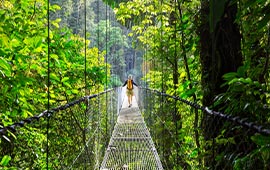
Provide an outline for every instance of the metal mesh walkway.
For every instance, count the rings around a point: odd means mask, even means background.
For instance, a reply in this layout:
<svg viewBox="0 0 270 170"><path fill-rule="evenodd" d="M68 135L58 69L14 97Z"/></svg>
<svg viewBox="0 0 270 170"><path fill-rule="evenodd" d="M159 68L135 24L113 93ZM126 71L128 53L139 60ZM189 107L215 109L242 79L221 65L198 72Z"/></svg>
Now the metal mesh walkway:
<svg viewBox="0 0 270 170"><path fill-rule="evenodd" d="M160 159L157 152L149 132L147 128L143 118L137 105L136 101L133 101L134 107L129 108L124 106L121 110L111 138L101 166L101 170L134 170L162 170L163 168L161 164Z"/></svg>

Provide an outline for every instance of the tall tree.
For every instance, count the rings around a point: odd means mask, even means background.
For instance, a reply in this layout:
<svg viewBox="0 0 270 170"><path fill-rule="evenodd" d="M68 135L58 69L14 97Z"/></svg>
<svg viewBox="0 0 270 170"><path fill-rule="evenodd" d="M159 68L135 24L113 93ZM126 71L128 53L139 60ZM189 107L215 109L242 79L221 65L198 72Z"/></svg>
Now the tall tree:
<svg viewBox="0 0 270 170"><path fill-rule="evenodd" d="M226 92L227 87L220 87L224 82L223 75L229 72L236 72L238 67L242 65L241 42L241 37L239 27L235 22L237 11L237 4L232 5L226 0L219 1L215 0L207 1L209 0L201 0L201 25L199 29L200 39L200 43L201 49L200 56L202 68L202 85L204 90L203 93L203 105L208 106L213 106L214 98L219 94ZM205 140L209 140L216 137L219 133L219 129L222 127L222 124L217 125L215 118L208 116L204 114L202 122ZM214 167L215 165L214 159L206 160L206 165ZM215 110L222 110L216 107Z"/></svg>
<svg viewBox="0 0 270 170"><path fill-rule="evenodd" d="M215 11L222 10L223 12L219 19L214 26L212 25L213 32L210 31L210 24L209 20L216 20L210 17L210 6L209 1L203 0L201 2L201 27L199 28L200 36L201 53L200 54L201 58L202 70L202 83L204 87L204 93L203 104L206 106L210 106L213 104L214 98L216 95L226 91L226 87L222 88L220 87L224 82L222 77L225 73L237 71L237 68L242 65L241 44L241 37L239 27L235 22L237 11L237 4L229 5L229 3L225 3L223 8L214 10L211 11L212 15L216 15Z"/></svg>

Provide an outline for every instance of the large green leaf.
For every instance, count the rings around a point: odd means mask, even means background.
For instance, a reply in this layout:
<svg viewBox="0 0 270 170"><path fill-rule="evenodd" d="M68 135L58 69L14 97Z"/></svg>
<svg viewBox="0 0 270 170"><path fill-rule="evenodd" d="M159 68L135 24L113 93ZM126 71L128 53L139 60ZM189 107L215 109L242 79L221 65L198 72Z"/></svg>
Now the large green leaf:
<svg viewBox="0 0 270 170"><path fill-rule="evenodd" d="M260 20L258 24L258 28L259 30L266 26L268 23L269 25L270 17L270 13L269 15L270 11L270 5L269 4L263 8L263 12L265 13L264 17Z"/></svg>
<svg viewBox="0 0 270 170"><path fill-rule="evenodd" d="M7 166L11 159L12 158L8 155L6 155L2 158L1 163L2 166Z"/></svg>
<svg viewBox="0 0 270 170"><path fill-rule="evenodd" d="M270 137L261 135L257 134L259 135L255 135L251 137L252 141L256 143L257 145L261 146L265 145L269 145L270 143Z"/></svg>
<svg viewBox="0 0 270 170"><path fill-rule="evenodd" d="M9 64L4 58L0 57L0 71L2 74L2 75L10 77L11 75L11 66Z"/></svg>

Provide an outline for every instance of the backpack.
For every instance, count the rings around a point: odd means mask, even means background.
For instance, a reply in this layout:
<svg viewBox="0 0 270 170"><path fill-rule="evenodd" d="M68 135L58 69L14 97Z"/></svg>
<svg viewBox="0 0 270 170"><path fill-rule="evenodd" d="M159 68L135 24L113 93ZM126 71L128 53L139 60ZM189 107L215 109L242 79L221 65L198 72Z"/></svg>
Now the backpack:
<svg viewBox="0 0 270 170"><path fill-rule="evenodd" d="M133 85L132 80L127 80L127 88L128 90L132 90L133 89Z"/></svg>

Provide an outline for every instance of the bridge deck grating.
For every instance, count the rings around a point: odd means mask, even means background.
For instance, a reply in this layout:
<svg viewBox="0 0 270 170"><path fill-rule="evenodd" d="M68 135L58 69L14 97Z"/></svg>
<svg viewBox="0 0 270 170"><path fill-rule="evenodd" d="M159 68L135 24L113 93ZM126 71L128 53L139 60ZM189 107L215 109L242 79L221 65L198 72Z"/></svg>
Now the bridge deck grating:
<svg viewBox="0 0 270 170"><path fill-rule="evenodd" d="M130 169L143 170L163 170L159 157L151 137L143 118L138 107L137 108L135 102L135 106L130 108L124 107L121 110L111 138L108 146L100 169L103 170L119 170L121 169L126 170Z"/></svg>

